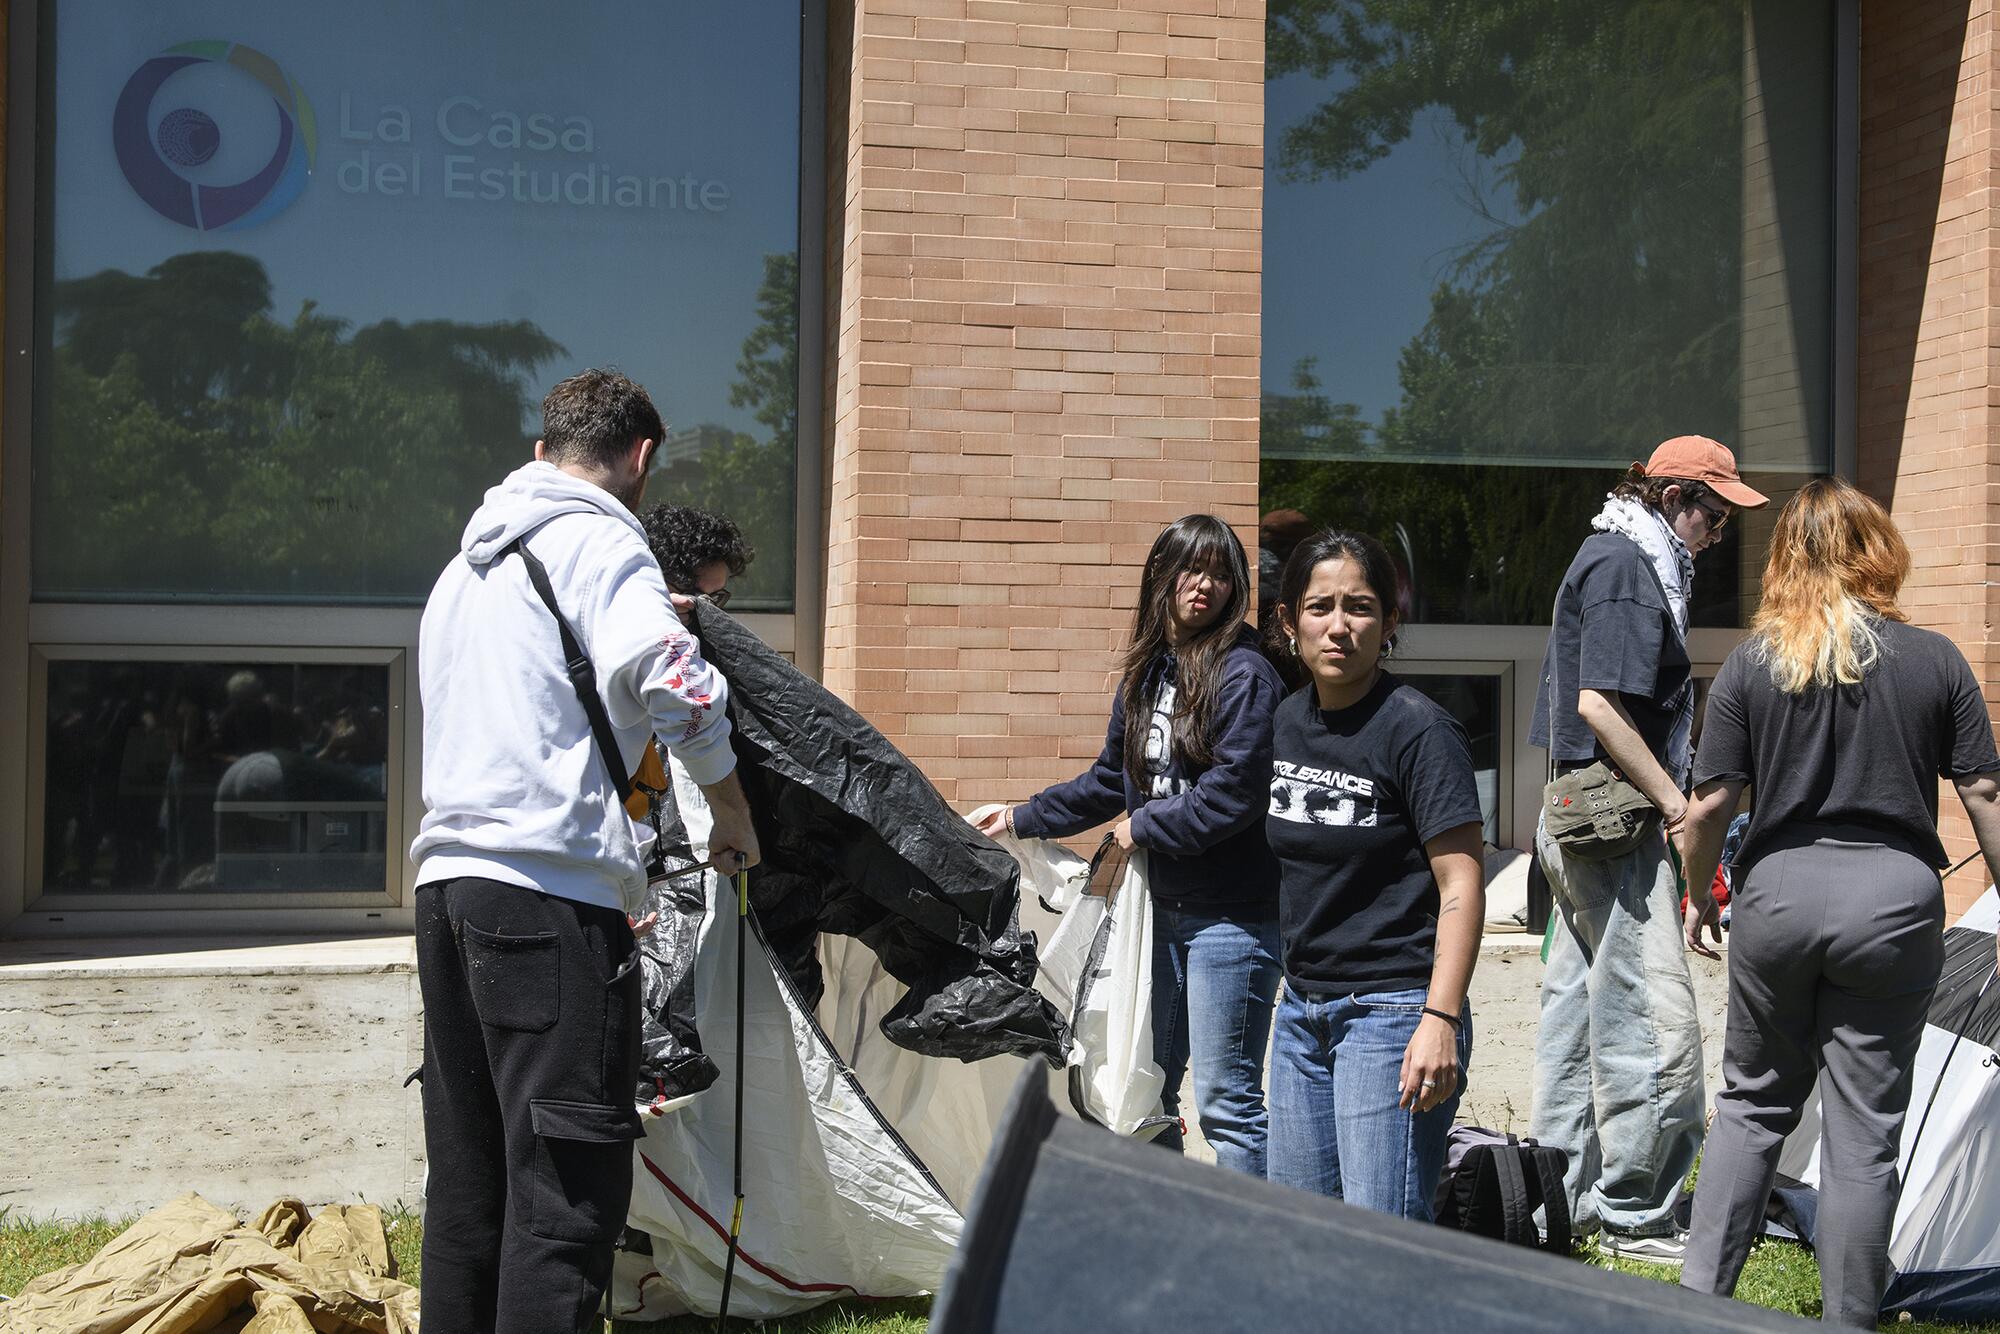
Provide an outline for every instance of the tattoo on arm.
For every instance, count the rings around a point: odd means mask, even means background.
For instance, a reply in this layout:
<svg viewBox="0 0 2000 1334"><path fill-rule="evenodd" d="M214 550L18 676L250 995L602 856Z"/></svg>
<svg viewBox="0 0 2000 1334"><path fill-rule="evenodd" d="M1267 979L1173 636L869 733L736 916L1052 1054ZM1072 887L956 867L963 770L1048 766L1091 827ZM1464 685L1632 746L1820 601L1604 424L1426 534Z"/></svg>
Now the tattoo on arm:
<svg viewBox="0 0 2000 1334"><path fill-rule="evenodd" d="M1460 906L1460 899L1455 895L1444 901L1438 915L1440 919L1456 912Z"/></svg>

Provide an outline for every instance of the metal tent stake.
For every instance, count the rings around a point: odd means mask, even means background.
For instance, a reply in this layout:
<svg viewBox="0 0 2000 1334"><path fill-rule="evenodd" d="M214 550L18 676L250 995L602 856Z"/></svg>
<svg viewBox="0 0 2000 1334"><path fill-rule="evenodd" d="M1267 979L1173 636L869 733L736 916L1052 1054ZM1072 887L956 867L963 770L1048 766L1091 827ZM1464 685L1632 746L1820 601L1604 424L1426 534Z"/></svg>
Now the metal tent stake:
<svg viewBox="0 0 2000 1334"><path fill-rule="evenodd" d="M735 877L737 902L736 1001L735 1033L736 1043L734 1078L735 1114L732 1175L734 1201L730 1224L728 1251L719 1310L715 1327L719 1334L725 1327L729 1310L734 1271L739 1250L744 1202L743 1175L743 1126L745 1075L745 959L747 947L747 924L749 907L747 870L739 870Z"/></svg>

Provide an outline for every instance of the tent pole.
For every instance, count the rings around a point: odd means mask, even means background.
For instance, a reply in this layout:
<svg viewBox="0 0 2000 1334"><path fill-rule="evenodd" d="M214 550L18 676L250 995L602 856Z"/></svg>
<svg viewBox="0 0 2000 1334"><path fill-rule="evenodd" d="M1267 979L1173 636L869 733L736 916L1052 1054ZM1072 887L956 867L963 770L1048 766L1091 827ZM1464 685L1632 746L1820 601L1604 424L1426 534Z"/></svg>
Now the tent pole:
<svg viewBox="0 0 2000 1334"><path fill-rule="evenodd" d="M743 1114L745 1079L745 973L746 939L749 904L747 870L739 870L734 878L737 901L736 1002L735 1034L736 1040L734 1081L735 1109L732 1174L734 1202L730 1228L728 1252L716 1327L718 1334L725 1328L729 1310L734 1271L739 1250L744 1200L742 1163L743 1155Z"/></svg>

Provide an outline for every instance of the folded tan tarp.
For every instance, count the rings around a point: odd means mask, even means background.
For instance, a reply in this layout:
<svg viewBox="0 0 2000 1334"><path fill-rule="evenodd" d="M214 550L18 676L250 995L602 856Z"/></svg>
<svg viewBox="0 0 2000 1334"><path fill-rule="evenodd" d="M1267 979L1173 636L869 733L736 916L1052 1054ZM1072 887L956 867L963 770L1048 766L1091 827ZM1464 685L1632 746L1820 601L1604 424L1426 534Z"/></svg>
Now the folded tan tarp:
<svg viewBox="0 0 2000 1334"><path fill-rule="evenodd" d="M349 1334L411 1334L418 1329L417 1289L396 1280L380 1211L376 1206L330 1206L312 1217L298 1200L279 1200L248 1226L193 1193L143 1216L86 1262L32 1280L12 1301L0 1302L0 1334Z"/></svg>

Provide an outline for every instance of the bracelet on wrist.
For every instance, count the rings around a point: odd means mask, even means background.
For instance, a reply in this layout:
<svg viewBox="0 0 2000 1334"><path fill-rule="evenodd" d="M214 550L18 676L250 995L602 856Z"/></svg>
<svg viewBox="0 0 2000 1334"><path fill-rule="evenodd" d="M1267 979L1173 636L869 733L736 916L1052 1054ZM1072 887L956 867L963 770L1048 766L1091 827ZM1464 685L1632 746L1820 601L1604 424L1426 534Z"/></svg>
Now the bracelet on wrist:
<svg viewBox="0 0 2000 1334"><path fill-rule="evenodd" d="M1430 1006L1424 1006L1421 1012L1427 1015L1439 1018L1448 1024L1455 1033L1462 1031L1462 1017Z"/></svg>

